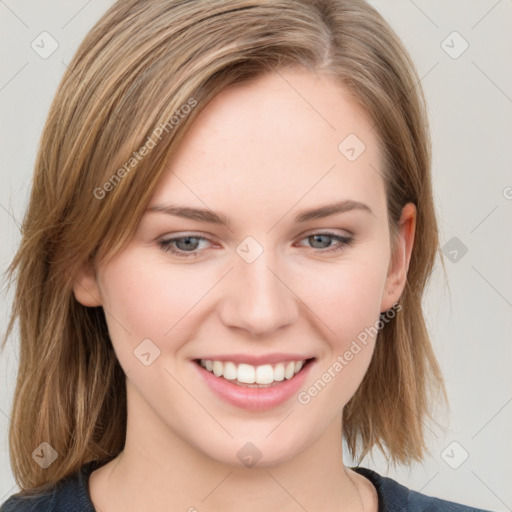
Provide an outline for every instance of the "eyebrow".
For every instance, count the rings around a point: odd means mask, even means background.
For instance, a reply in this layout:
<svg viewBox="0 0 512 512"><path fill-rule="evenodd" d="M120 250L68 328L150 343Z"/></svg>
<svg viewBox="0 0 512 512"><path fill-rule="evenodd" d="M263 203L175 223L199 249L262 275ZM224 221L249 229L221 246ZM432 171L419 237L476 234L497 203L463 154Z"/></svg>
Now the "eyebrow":
<svg viewBox="0 0 512 512"><path fill-rule="evenodd" d="M212 210L178 206L156 204L146 209L146 212L156 212L214 224L221 224L230 227L230 222L228 218L220 212L216 212ZM374 215L370 207L366 204L359 201L351 200L345 200L340 202L328 204L323 206L301 211L295 218L295 223L303 223L314 220L324 218L338 214L354 210L366 211L372 215Z"/></svg>

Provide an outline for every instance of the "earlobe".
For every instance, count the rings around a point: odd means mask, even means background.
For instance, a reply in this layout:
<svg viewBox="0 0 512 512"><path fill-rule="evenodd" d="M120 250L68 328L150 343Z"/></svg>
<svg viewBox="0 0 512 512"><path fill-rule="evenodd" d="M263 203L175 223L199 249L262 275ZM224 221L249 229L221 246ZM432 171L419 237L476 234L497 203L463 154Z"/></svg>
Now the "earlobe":
<svg viewBox="0 0 512 512"><path fill-rule="evenodd" d="M416 206L412 203L408 203L403 207L399 225L399 234L395 249L395 253L392 256L390 264L381 306L381 312L385 311L397 303L405 287L407 280L407 275L414 242L416 223Z"/></svg>
<svg viewBox="0 0 512 512"><path fill-rule="evenodd" d="M101 306L102 302L95 271L91 262L87 262L82 265L78 271L74 273L73 286L73 290L76 300L83 305L89 307L94 307Z"/></svg>

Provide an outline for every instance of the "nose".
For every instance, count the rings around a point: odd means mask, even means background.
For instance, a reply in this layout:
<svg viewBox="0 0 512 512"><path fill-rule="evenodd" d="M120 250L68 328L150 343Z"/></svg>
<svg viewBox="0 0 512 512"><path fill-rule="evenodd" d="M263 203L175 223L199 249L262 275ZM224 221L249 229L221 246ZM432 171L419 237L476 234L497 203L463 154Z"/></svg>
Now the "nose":
<svg viewBox="0 0 512 512"><path fill-rule="evenodd" d="M286 283L286 276L269 251L265 251L251 264L236 255L234 267L226 284L227 288L220 310L221 318L225 326L245 330L255 337L261 337L270 335L275 331L295 322L298 316L299 309L298 304L299 298L293 293L291 283Z"/></svg>

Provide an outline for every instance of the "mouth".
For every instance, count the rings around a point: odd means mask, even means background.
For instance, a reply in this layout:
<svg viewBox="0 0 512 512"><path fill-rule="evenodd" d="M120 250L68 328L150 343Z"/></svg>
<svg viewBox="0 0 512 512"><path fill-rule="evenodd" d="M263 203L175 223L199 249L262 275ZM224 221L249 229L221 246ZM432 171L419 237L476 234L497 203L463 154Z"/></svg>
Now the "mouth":
<svg viewBox="0 0 512 512"><path fill-rule="evenodd" d="M216 377L241 387L250 388L267 388L276 386L285 381L292 380L298 374L303 372L316 358L312 357L305 360L285 361L274 364L265 364L257 366L244 363L237 363L230 361L223 361L203 359L195 359L194 362L199 366Z"/></svg>

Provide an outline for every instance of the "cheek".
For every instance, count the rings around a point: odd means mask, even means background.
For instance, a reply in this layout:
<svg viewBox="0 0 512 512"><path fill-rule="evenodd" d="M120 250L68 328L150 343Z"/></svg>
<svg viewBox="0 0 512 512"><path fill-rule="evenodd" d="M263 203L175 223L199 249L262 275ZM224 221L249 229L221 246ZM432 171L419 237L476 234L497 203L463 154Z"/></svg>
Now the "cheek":
<svg viewBox="0 0 512 512"><path fill-rule="evenodd" d="M335 415L353 396L362 382L372 358L378 327L381 299L385 282L386 268L381 261L375 261L371 264L364 264L353 261L344 265L332 266L328 272L324 273L316 271L309 276L310 285L307 304L321 320L316 324L321 331L324 339L322 358L309 387L302 389L297 398L299 403L308 409L333 419ZM305 287L301 294L307 293ZM333 402L339 406L333 408Z"/></svg>
<svg viewBox="0 0 512 512"><path fill-rule="evenodd" d="M192 266L182 266L150 261L145 254L138 255L136 250L131 253L124 254L105 267L101 275L103 301L112 340L115 347L124 349L127 343L132 349L144 339L149 338L160 346L169 339L168 334L171 330L178 331L187 324L187 318L192 316L193 308L213 285L202 273L192 270Z"/></svg>
<svg viewBox="0 0 512 512"><path fill-rule="evenodd" d="M375 324L379 317L380 309L386 278L386 262L379 260L347 260L331 265L318 266L313 268L304 268L301 277L297 281L298 296L307 297L306 304L324 323L326 337L334 344L343 346L346 342L355 337L367 327Z"/></svg>

